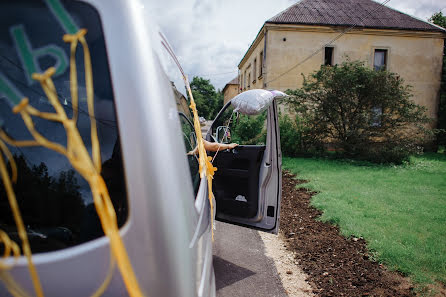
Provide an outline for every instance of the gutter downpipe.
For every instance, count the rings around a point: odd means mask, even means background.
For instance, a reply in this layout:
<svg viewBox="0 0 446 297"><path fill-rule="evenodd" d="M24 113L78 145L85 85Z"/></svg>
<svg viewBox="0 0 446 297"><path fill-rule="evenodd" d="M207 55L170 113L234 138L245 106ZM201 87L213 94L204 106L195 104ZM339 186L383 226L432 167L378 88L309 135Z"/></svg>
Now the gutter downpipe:
<svg viewBox="0 0 446 297"><path fill-rule="evenodd" d="M266 89L267 89L267 74L266 69L267 69L266 65L267 47L267 38L268 28L269 27L265 26L264 33L264 42L263 59L262 65L263 81L263 88Z"/></svg>

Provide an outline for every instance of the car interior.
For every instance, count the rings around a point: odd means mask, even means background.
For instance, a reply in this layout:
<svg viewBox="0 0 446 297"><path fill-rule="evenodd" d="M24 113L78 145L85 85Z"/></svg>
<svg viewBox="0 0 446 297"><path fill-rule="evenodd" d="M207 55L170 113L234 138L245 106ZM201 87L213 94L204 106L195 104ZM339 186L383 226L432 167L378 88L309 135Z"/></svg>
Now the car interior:
<svg viewBox="0 0 446 297"><path fill-rule="evenodd" d="M259 206L259 173L266 146L266 112L256 116L241 115L234 111L231 105L227 104L217 117L211 127L211 135L207 141L225 143L236 143L239 145L231 150L223 150L212 154L214 160L214 164L218 169L215 174L213 182L214 193L217 203L216 215L217 219L222 214L245 218L252 218L256 216Z"/></svg>

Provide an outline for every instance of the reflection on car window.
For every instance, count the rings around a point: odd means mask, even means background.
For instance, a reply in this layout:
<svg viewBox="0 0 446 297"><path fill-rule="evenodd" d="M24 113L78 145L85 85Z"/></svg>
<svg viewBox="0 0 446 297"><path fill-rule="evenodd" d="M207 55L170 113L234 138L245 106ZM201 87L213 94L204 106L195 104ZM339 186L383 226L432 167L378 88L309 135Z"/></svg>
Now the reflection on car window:
<svg viewBox="0 0 446 297"><path fill-rule="evenodd" d="M199 168L199 164L196 156L187 153L194 150L197 144L195 130L194 128L190 110L189 109L189 105L185 96L177 90L174 84L172 82L172 87L173 89L180 120L183 138L184 143L185 147L185 155L187 158L191 176L192 183L195 195L195 197L198 192L199 184L200 183Z"/></svg>
<svg viewBox="0 0 446 297"><path fill-rule="evenodd" d="M232 142L241 145L264 145L266 141L266 126L267 110L258 115L251 115L251 116L240 114L234 111L234 107L230 104L224 111L214 122L212 128L212 134L217 141L227 143Z"/></svg>
<svg viewBox="0 0 446 297"><path fill-rule="evenodd" d="M163 47L162 51L157 53L161 61L164 70L171 82L171 85L176 103L177 110L180 120L185 151L184 155L187 160L189 167L191 176L190 176L194 192L196 197L200 183L199 166L198 160L196 155L188 154L190 151L194 150L197 144L196 139L195 130L193 124L193 117L189 106L190 104L184 94L178 90L185 90L185 86L177 66L170 55L169 56ZM189 183L189 180L185 178L185 182Z"/></svg>
<svg viewBox="0 0 446 297"><path fill-rule="evenodd" d="M188 159L188 163L195 195L197 194L199 186L200 181L199 170L199 164L196 155L191 155L187 153L194 150L197 144L195 132L194 128L191 121L186 117L184 113L180 113L180 120L182 131L184 144L186 149L185 153Z"/></svg>
<svg viewBox="0 0 446 297"><path fill-rule="evenodd" d="M16 140L32 139L20 115L13 114L7 99L12 95L5 90L11 90L20 97L28 97L31 106L42 112L54 112L39 83L31 79L32 72L42 72L52 65L57 69L53 79L57 94L68 117L72 117L73 113L71 103L69 69L69 45L62 40L66 24L43 1L31 0L11 0L0 2L0 18L2 22L0 29L0 119L3 124L3 130ZM66 157L42 147L13 147L9 147L13 154L18 167L18 180L14 188L33 252L43 252L61 249L100 237L103 233L93 203L89 185L72 167ZM128 215L126 194L118 129L115 114L114 96L112 90L104 39L99 15L90 5L77 1L58 1L68 13L71 22L75 22L77 26L88 30L86 38L91 53L94 82L95 108L102 161L102 175L107 185L117 216L119 228L125 223ZM87 110L83 63L83 51L77 51L76 59L79 84L79 115L77 126L84 143L91 155L90 120ZM33 120L38 131L49 140L65 146L67 137L62 124L34 117ZM6 231L13 240L18 241L17 231L3 186L0 185L0 228Z"/></svg>

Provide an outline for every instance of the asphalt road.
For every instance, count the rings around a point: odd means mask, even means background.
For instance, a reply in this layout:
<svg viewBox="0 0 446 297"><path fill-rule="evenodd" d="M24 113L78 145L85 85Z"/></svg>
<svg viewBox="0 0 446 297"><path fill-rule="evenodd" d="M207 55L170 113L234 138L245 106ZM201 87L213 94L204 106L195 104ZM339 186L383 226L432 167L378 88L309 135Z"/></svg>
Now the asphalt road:
<svg viewBox="0 0 446 297"><path fill-rule="evenodd" d="M262 240L257 231L246 228L223 223L217 221L213 251L214 256L213 258L216 281L217 297L287 297L272 259L265 256L265 248Z"/></svg>

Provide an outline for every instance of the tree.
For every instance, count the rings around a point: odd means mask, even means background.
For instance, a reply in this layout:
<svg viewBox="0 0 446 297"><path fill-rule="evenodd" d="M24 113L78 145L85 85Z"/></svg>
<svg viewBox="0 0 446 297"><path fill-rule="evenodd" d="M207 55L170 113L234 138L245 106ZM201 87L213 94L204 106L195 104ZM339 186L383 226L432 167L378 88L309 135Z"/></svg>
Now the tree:
<svg viewBox="0 0 446 297"><path fill-rule="evenodd" d="M223 104L223 96L221 91L216 91L214 87L210 82L210 80L199 77L194 77L190 85L194 99L196 103L199 116L203 116L207 119L213 119L221 108Z"/></svg>
<svg viewBox="0 0 446 297"><path fill-rule="evenodd" d="M75 170L60 171L57 176L55 172L53 176L50 175L47 165L43 162L38 165L29 165L24 155L15 155L14 157L18 173L16 182L13 186L19 208L23 219L26 226L32 229L41 230L54 230L60 227L66 227L76 239L80 237L80 228L83 217L85 206L75 174ZM66 238L66 240L61 240L50 237L43 242L37 238L29 239L33 252L48 251L70 246L74 244L73 238ZM0 226L7 226L7 232L15 232L15 222L10 208L5 189L3 183L0 187ZM10 162L7 167L11 167Z"/></svg>
<svg viewBox="0 0 446 297"><path fill-rule="evenodd" d="M216 93L216 103L213 116L209 119L214 119L217 115L219 111L223 108L224 102L224 95L222 91L223 90L218 89Z"/></svg>
<svg viewBox="0 0 446 297"><path fill-rule="evenodd" d="M442 145L446 145L446 43L444 46L443 64L441 81L440 94L440 100L438 114L438 127L440 131L437 137L438 144ZM446 16L443 16L441 10L440 12L433 14L429 21L433 23L446 29ZM446 154L446 149L445 152Z"/></svg>
<svg viewBox="0 0 446 297"><path fill-rule="evenodd" d="M429 21L435 24L444 28L446 28L446 16L443 16L442 11L435 13L429 19Z"/></svg>
<svg viewBox="0 0 446 297"><path fill-rule="evenodd" d="M321 145L330 142L339 147L341 151L349 157L356 157L378 162L392 162L399 163L419 148L418 144L422 143L426 138L427 129L423 125L429 122L429 118L425 115L425 107L417 105L411 100L410 86L406 86L401 78L396 74L385 70L375 71L365 66L363 62L357 61L347 61L338 66L323 66L317 71L304 78L303 88L286 91L293 96L289 103L303 119L307 126L305 138L312 137L315 150L321 149Z"/></svg>

